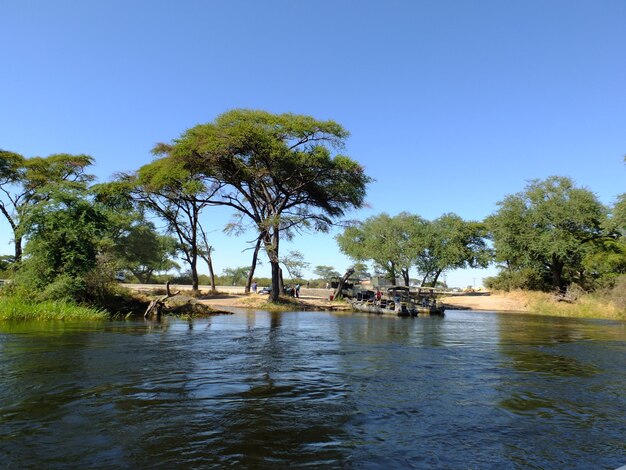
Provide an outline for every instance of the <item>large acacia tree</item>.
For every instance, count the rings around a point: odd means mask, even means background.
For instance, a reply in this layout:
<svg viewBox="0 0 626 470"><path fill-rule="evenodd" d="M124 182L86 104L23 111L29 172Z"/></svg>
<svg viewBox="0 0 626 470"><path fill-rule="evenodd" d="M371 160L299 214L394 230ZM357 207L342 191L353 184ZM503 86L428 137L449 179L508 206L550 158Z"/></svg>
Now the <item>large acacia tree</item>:
<svg viewBox="0 0 626 470"><path fill-rule="evenodd" d="M181 162L194 174L201 174L208 182L209 186L217 185L220 189L210 203L228 206L253 223L262 242L270 262L272 275L272 300L277 300L282 288L279 251L281 238L306 229L326 231L351 208L360 208L363 204L367 185L370 179L359 164L347 156L335 153L343 148L349 133L335 121L320 121L309 116L290 114L273 114L263 111L239 109L227 112L217 117L214 122L195 126L184 133L168 147L168 155Z"/></svg>
<svg viewBox="0 0 626 470"><path fill-rule="evenodd" d="M596 247L596 243L604 238L603 224L606 219L606 209L591 191L583 188L577 188L569 178L553 176L543 180L533 180L522 192L507 196L498 204L499 210L487 220L493 239L497 262L502 262L508 271L513 272L529 269L542 273L550 282L552 289L563 291L569 283L580 279L584 270L583 261Z"/></svg>
<svg viewBox="0 0 626 470"><path fill-rule="evenodd" d="M89 182L94 179L93 175L87 174L84 170L93 163L92 157L85 155L56 154L45 157L37 157L27 158L16 153L0 150L0 211L11 226L14 236L15 261L20 262L22 258L22 250L23 240L26 230L23 223L29 212L36 204L50 200L52 193L62 187L68 190L84 190Z"/></svg>

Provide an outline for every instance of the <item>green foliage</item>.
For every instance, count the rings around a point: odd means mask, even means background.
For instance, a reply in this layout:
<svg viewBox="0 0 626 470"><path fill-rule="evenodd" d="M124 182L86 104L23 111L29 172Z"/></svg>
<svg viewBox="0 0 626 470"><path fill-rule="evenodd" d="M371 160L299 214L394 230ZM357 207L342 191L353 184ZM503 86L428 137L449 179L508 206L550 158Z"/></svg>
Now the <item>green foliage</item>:
<svg viewBox="0 0 626 470"><path fill-rule="evenodd" d="M425 220L418 216L406 213L402 213L394 217L384 214L371 217L362 223L345 229L337 238L340 250L355 260L370 260L374 262L377 270L382 271L392 281L401 276L406 286L410 283L409 270L415 265L423 277L424 282L436 283L440 274L445 270L470 267L486 267L491 259L491 253L485 242L486 231L483 225L475 222L468 222L454 214L447 214L431 222Z"/></svg>
<svg viewBox="0 0 626 470"><path fill-rule="evenodd" d="M10 255L0 255L0 277L3 276L8 276L12 273L10 273L12 267L13 267L15 260L14 256Z"/></svg>
<svg viewBox="0 0 626 470"><path fill-rule="evenodd" d="M307 269L310 263L306 262L302 253L298 251L289 251L287 255L282 258L281 262L285 267L291 279L302 279L304 270Z"/></svg>
<svg viewBox="0 0 626 470"><path fill-rule="evenodd" d="M330 266L323 265L319 265L314 268L313 272L321 279L328 282L334 277L339 277L342 275L337 271L336 271L334 267Z"/></svg>
<svg viewBox="0 0 626 470"><path fill-rule="evenodd" d="M256 228L262 240L272 268L273 296L278 296L280 279L279 270L279 241L281 236L292 237L296 231L310 229L327 232L335 219L343 216L348 209L361 207L365 196L365 189L370 180L358 163L343 155L333 155L334 151L341 149L349 133L334 121L318 121L311 117L291 114L272 114L266 112L240 109L221 114L214 122L197 126L185 132L172 146L162 145L157 149L184 163L192 175L203 175L207 186L214 189L212 203L231 207Z"/></svg>
<svg viewBox="0 0 626 470"><path fill-rule="evenodd" d="M249 267L238 267L236 268L224 268L221 279L226 285L244 285L249 269Z"/></svg>
<svg viewBox="0 0 626 470"><path fill-rule="evenodd" d="M626 193L619 195L613 209L613 218L612 216L613 227L619 232L622 237L626 237Z"/></svg>
<svg viewBox="0 0 626 470"><path fill-rule="evenodd" d="M198 257L209 259L210 248L206 233L200 223L200 214L211 201L213 189L208 187L200 176L190 171L179 161L170 156L171 147L161 144L152 151L156 154L164 156L140 168L135 175L125 175L117 183L122 190L126 189L134 200L141 207L150 211L166 222L168 232L178 239L177 248L188 265L192 278L192 287L198 289ZM159 246L159 253L168 252L169 244L166 239L155 240L155 244ZM162 268L167 264L163 256L155 256L163 259ZM152 260L152 265L157 260Z"/></svg>
<svg viewBox="0 0 626 470"><path fill-rule="evenodd" d="M26 248L27 256L15 277L16 285L39 294L40 298L56 300L60 298L69 298L79 300L86 300L87 295L85 277L87 273L96 267L100 244L107 228L107 220L102 211L85 198L85 194L77 191L61 191L51 194L49 199L33 207L23 225L25 233L30 238Z"/></svg>
<svg viewBox="0 0 626 470"><path fill-rule="evenodd" d="M381 269L393 283L398 275L403 277L407 286L409 281L409 270L424 238L426 222L419 217L404 212L394 217L384 214L367 218L363 223L346 228L343 233L336 237L340 250L348 256L357 261L373 261L377 268Z"/></svg>
<svg viewBox="0 0 626 470"><path fill-rule="evenodd" d="M93 159L86 155L55 154L44 158L40 157L26 158L12 152L0 151L0 207L0 211L4 216L13 230L15 249L15 258L17 262L21 262L22 252L22 238L27 230L23 225L31 210L37 205L50 199L53 193L62 189L67 191L78 190L85 190L88 183L94 179L93 175L85 173L85 169L93 163Z"/></svg>
<svg viewBox="0 0 626 470"><path fill-rule="evenodd" d="M352 276L354 279L367 279L371 277L368 266L364 263L360 262L356 262L352 267L353 268L354 272Z"/></svg>
<svg viewBox="0 0 626 470"><path fill-rule="evenodd" d="M156 272L168 270L179 267L171 258L175 256L177 249L177 241L172 237L159 234L152 223L144 220L131 225L117 238L115 246L115 252L118 256L122 267L131 271L140 283L150 283L152 275Z"/></svg>
<svg viewBox="0 0 626 470"><path fill-rule="evenodd" d="M595 243L607 235L603 230L603 225L606 219L606 210L597 200L594 194L585 189L575 187L571 179L555 176L542 181L538 180L532 181L523 192L508 196L498 204L498 212L486 220L493 238L496 255L496 260L504 264L509 271L516 271L526 269L541 273L541 278L551 277L550 287L561 290L571 283L581 281L581 274L585 272L583 261L603 244Z"/></svg>
<svg viewBox="0 0 626 470"><path fill-rule="evenodd" d="M516 270L503 270L495 276L485 278L483 281L484 286L490 290L504 291L525 290L546 290L546 286L550 286L550 279L545 272L535 270L531 268L523 268Z"/></svg>
<svg viewBox="0 0 626 470"><path fill-rule="evenodd" d="M466 221L456 214L448 213L428 223L422 234L423 238L417 253L415 264L419 272L423 277L423 283L430 281L431 285L436 285L438 279L442 272L455 269L472 268L483 268L487 267L492 258L492 251L487 247L486 240L487 232L484 224L471 221Z"/></svg>

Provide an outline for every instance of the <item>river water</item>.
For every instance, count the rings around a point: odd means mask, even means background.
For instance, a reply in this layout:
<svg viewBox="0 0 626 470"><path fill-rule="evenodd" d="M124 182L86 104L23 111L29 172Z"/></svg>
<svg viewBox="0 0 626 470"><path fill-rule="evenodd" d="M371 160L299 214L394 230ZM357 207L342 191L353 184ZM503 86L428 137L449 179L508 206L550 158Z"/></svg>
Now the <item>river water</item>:
<svg viewBox="0 0 626 470"><path fill-rule="evenodd" d="M443 318L403 318L317 312L268 313L239 311L233 315L190 321L147 322L0 324L0 460L2 468L386 468L602 468L613 469L626 464L626 322L561 319L522 315L452 311Z"/></svg>

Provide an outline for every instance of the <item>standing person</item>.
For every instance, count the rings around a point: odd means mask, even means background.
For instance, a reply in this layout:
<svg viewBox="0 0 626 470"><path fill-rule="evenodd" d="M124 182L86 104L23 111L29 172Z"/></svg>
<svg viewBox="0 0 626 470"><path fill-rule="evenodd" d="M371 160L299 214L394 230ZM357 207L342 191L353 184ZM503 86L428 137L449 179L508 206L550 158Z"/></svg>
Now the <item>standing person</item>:
<svg viewBox="0 0 626 470"><path fill-rule="evenodd" d="M327 281L326 283L326 289L330 288L329 287L329 283Z"/></svg>
<svg viewBox="0 0 626 470"><path fill-rule="evenodd" d="M252 292L256 294L257 292L257 285L256 281L253 281L252 286L251 284Z"/></svg>
<svg viewBox="0 0 626 470"><path fill-rule="evenodd" d="M300 283L296 284L295 289L295 297L299 298L300 284L298 284Z"/></svg>

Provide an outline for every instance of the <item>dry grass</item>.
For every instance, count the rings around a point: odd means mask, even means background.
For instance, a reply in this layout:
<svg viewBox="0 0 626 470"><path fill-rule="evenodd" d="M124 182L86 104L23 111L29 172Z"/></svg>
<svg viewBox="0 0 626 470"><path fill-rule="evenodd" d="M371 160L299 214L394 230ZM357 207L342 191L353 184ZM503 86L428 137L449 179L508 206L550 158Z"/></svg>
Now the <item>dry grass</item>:
<svg viewBox="0 0 626 470"><path fill-rule="evenodd" d="M612 301L593 294L586 294L571 302L558 301L555 296L551 294L540 292L524 292L528 299L529 311L532 313L554 316L588 318L598 318L626 320L626 310L621 308Z"/></svg>

